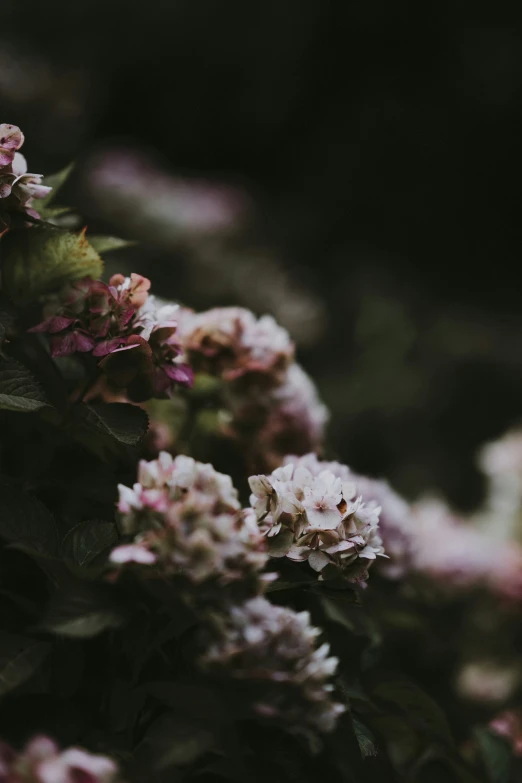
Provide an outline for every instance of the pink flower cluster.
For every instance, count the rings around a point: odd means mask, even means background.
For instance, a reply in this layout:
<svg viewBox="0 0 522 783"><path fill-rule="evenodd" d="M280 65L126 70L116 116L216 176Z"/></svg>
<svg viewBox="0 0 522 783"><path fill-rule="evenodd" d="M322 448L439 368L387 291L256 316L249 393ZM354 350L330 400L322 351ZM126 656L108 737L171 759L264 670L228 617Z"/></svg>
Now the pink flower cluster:
<svg viewBox="0 0 522 783"><path fill-rule="evenodd" d="M506 598L518 600L522 599L522 549L514 542L497 540L494 529L488 530L480 529L476 524L456 518L443 502L436 501L422 501L412 507L414 523L412 527L412 568L447 586L465 588L479 586L487 587L497 594Z"/></svg>
<svg viewBox="0 0 522 783"><path fill-rule="evenodd" d="M137 483L133 487L119 486L119 499L120 525L123 533L134 537L132 543L122 545L113 550L110 559L115 564L135 563L155 567L160 574L181 575L196 585L213 579L224 585L243 580L261 584L262 580L259 573L267 562L264 541L251 510L242 510L230 477L215 471L211 465L199 463L189 457L180 455L173 459L169 453L162 452L156 461L140 461Z"/></svg>
<svg viewBox="0 0 522 783"><path fill-rule="evenodd" d="M44 736L37 736L30 741L20 753L4 743L0 743L0 782L8 783L115 783L118 775L118 768L114 761L104 756L91 754L79 748L70 748L61 752L54 741Z"/></svg>
<svg viewBox="0 0 522 783"><path fill-rule="evenodd" d="M254 469L271 470L281 464L283 456L290 451L301 453L320 448L329 413L319 399L314 384L298 364L294 363L294 345L285 329L279 326L270 315L258 319L248 310L236 307L214 309L198 314L185 310L180 317L179 332L184 350L193 369L219 377L224 382L224 402L227 412L225 432L239 442L248 462Z"/></svg>
<svg viewBox="0 0 522 783"><path fill-rule="evenodd" d="M320 579L342 575L351 580L362 581L366 578L369 564L384 552L379 531L379 507L365 505L361 497L355 495L355 486L346 467L337 463L320 462L313 453L300 458L288 457L285 465L268 476L260 475L250 477L249 482L252 493L250 501L259 523L269 542L269 552L274 556L285 556L294 561L307 561L312 568L321 574Z"/></svg>
<svg viewBox="0 0 522 783"><path fill-rule="evenodd" d="M37 218L40 216L32 208L33 199L43 198L49 194L52 188L42 185L42 175L28 173L26 160L19 151L24 141L24 135L18 127L10 124L0 124L0 210L24 212ZM2 218L3 229L8 228L8 223Z"/></svg>
<svg viewBox="0 0 522 783"><path fill-rule="evenodd" d="M332 699L333 686L329 681L338 666L338 659L329 655L329 644L315 645L321 632L310 624L309 612L297 613L288 608L274 605L262 597L256 597L237 607L233 607L203 658L202 665L215 675L230 677L258 690L252 705L254 711L263 718L283 724L287 730L308 735L332 731L340 714L346 709Z"/></svg>
<svg viewBox="0 0 522 783"><path fill-rule="evenodd" d="M191 364L196 370L219 376L226 381L237 381L242 378L248 383L265 386L270 386L276 384L292 360L294 353L294 346L286 330L279 326L271 316L266 315L258 319L248 310L238 307L218 308L197 314L186 311L180 327L183 338L183 345Z"/></svg>
<svg viewBox="0 0 522 783"><path fill-rule="evenodd" d="M159 306L154 298L149 296L150 280L134 273L128 277L118 274L112 276L108 284L88 277L71 283L53 300L47 303L44 321L29 331L49 334L51 355L57 357L78 353L88 353L101 360L100 365L111 388L125 390L129 399L138 402L169 392L174 384L191 386L193 377L190 367L178 361L181 350L177 337L176 306Z"/></svg>

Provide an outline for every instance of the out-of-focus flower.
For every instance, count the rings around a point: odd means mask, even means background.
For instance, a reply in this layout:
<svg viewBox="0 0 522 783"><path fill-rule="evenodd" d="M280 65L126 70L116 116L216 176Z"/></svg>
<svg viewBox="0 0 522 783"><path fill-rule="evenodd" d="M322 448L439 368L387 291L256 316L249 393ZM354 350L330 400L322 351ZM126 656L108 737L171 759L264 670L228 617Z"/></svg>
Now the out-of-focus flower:
<svg viewBox="0 0 522 783"><path fill-rule="evenodd" d="M510 741L514 756L522 757L522 710L510 710L502 713L497 716L490 722L489 727L495 734L506 738Z"/></svg>
<svg viewBox="0 0 522 783"><path fill-rule="evenodd" d="M9 227L9 219L6 213L15 212L22 212L38 218L39 214L32 209L33 200L46 197L52 189L42 184L42 175L28 173L26 160L18 151L24 143L24 135L17 126L6 124L0 124L0 211L5 214L0 217L1 224L4 230Z"/></svg>
<svg viewBox="0 0 522 783"><path fill-rule="evenodd" d="M478 522L483 529L487 529L494 525L496 537L522 542L522 431L511 431L499 439L484 446L479 455L479 464L486 476L488 481L487 497L485 507L478 517Z"/></svg>
<svg viewBox="0 0 522 783"><path fill-rule="evenodd" d="M488 704L498 704L506 701L512 694L520 681L521 672L519 667L511 665L501 664L497 662L488 660L479 660L466 663L459 672L457 678L457 690L462 697L473 701Z"/></svg>
<svg viewBox="0 0 522 783"><path fill-rule="evenodd" d="M345 709L343 705L334 701L332 695L333 686L329 681L337 667L338 659L329 655L329 644L316 645L320 630L311 626L308 612L297 613L290 609L273 605L261 597L256 597L239 606L233 607L202 660L204 667L217 676L231 677L256 690L253 696L253 709L260 716L280 723L291 732L310 734L331 732L334 728L338 717Z"/></svg>
<svg viewBox="0 0 522 783"><path fill-rule="evenodd" d="M249 206L247 198L243 192L233 187L199 180L188 180L166 173L160 164L146 153L137 149L116 148L97 153L89 162L87 186L92 196L92 200L111 221L119 224L124 230L144 239L173 243L184 237L212 235L234 230Z"/></svg>
<svg viewBox="0 0 522 783"><path fill-rule="evenodd" d="M190 363L196 371L203 371L220 377L229 382L241 380L245 382L267 387L279 383L294 355L294 346L286 330L279 326L271 316L265 315L258 319L248 310L238 307L216 308L198 314L191 314L186 310L180 325L180 338Z"/></svg>
<svg viewBox="0 0 522 783"><path fill-rule="evenodd" d="M249 457L249 462L261 469L270 471L280 466L283 458L287 453L304 454L321 448L329 415L328 410L319 398L316 388L310 378L298 364L292 363L289 367L284 378L280 384L267 390L252 390L248 392L229 390L227 397L229 415L226 425L226 431L243 442Z"/></svg>
<svg viewBox="0 0 522 783"><path fill-rule="evenodd" d="M342 573L346 578L362 581L366 578L369 565L379 555L385 555L378 529L380 508L367 507L360 496L355 496L355 484L348 477L342 478L327 467L319 471L321 463L308 455L304 458L288 458L287 463L268 476L260 475L250 477L249 482L252 493L250 500L261 528L268 538L270 553L275 556L285 556L295 561L307 561L315 571L321 572L321 578Z"/></svg>
<svg viewBox="0 0 522 783"><path fill-rule="evenodd" d="M497 540L494 528L483 530L473 523L460 520L454 516L443 502L432 500L426 500L412 506L413 519L412 564L414 569L427 575L449 588L480 586L488 587L501 596L519 600L522 596L522 551L516 543Z"/></svg>
<svg viewBox="0 0 522 783"><path fill-rule="evenodd" d="M162 452L156 461L140 461L137 483L131 488L119 485L119 500L120 524L123 533L134 537L132 544L119 546L112 553L110 559L115 564L131 562L154 566L161 575L181 575L196 585L213 579L223 585L242 580L261 586L260 572L267 560L264 541L251 510L242 511L230 477L217 472L210 464L203 464L181 454L174 459L169 453Z"/></svg>
<svg viewBox="0 0 522 783"><path fill-rule="evenodd" d="M413 518L409 504L391 488L387 482L352 473L352 478L356 486L356 494L362 496L366 504L370 508L380 507L379 522L379 530L385 551L389 559L379 560L379 571L389 579L402 579L411 567L411 553L413 534Z"/></svg>
<svg viewBox="0 0 522 783"><path fill-rule="evenodd" d="M44 736L37 736L30 741L19 754L5 743L0 743L0 780L5 783L114 783L118 775L118 768L114 761L105 756L92 754L79 748L69 748L61 752L54 741Z"/></svg>
<svg viewBox="0 0 522 783"><path fill-rule="evenodd" d="M101 359L100 366L105 374L105 383L114 391L124 391L130 400L138 402L170 392L174 384L188 386L192 385L193 377L191 368L179 361L181 349L176 335L177 323L175 319L176 305L158 304L153 296L149 297L150 280L134 273L127 278L122 275L112 275L108 285L102 281L85 278L69 285L47 305L46 320L29 330L50 334L51 356L63 356L78 352L89 353Z"/></svg>

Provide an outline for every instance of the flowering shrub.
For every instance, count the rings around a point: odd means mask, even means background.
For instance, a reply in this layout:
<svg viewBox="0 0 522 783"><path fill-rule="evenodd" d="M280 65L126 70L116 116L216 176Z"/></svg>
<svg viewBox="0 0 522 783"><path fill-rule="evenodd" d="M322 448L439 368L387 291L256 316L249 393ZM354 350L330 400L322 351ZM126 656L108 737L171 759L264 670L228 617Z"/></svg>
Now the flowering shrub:
<svg viewBox="0 0 522 783"><path fill-rule="evenodd" d="M330 781L334 783L426 783L440 779L468 783L517 783L519 774L522 667L519 660L522 563L517 525L520 508L520 448L517 436L490 449L484 463L491 490L482 512L465 523L443 504L407 503L389 485L326 458L328 413L312 380L296 361L294 342L272 317L234 306L199 312L156 298L152 282L142 274L104 274L102 255L123 241L69 230L55 218L63 212L54 200L65 171L46 181L29 173L19 151L25 138L16 126L0 125L0 700L0 781L7 783L114 783L120 779L151 783L170 781ZM195 200L190 225L208 221Z"/></svg>

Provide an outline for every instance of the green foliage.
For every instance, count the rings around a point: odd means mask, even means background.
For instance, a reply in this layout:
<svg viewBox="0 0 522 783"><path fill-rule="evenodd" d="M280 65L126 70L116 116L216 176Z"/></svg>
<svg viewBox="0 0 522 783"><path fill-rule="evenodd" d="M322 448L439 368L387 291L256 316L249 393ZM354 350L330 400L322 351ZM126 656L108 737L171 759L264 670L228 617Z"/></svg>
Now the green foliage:
<svg viewBox="0 0 522 783"><path fill-rule="evenodd" d="M62 542L62 551L65 558L75 565L81 567L89 565L100 555L116 543L118 537L115 523L94 520L80 522L68 531Z"/></svg>
<svg viewBox="0 0 522 783"><path fill-rule="evenodd" d="M48 509L37 498L15 486L1 482L0 487L0 537L11 544L38 555L51 556L57 555L58 547L58 533L55 519Z"/></svg>
<svg viewBox="0 0 522 783"><path fill-rule="evenodd" d="M47 225L40 225L26 231L10 231L2 241L2 262L3 280L8 293L16 304L25 305L37 301L41 295L57 291L65 284L87 276L97 278L101 276L103 269L103 263L97 252L89 243L85 235L85 230L77 234Z"/></svg>
<svg viewBox="0 0 522 783"><path fill-rule="evenodd" d="M147 415L142 409L130 404L122 403L93 403L79 405L75 410L79 421L90 430L94 430L102 435L107 436L124 445L133 446L137 445L147 432L149 420Z"/></svg>
<svg viewBox="0 0 522 783"><path fill-rule="evenodd" d="M47 643L26 637L0 631L0 697L18 687L28 680L37 670L44 660L50 649Z"/></svg>
<svg viewBox="0 0 522 783"><path fill-rule="evenodd" d="M508 783L511 779L511 771L513 763L512 751L507 741L503 738L497 736L484 728L476 728L474 734L484 766L487 772L490 783Z"/></svg>
<svg viewBox="0 0 522 783"><path fill-rule="evenodd" d="M29 413L35 412L48 405L44 391L40 383L26 367L14 359L0 359L0 409Z"/></svg>
<svg viewBox="0 0 522 783"><path fill-rule="evenodd" d="M99 253L102 254L121 249L135 246L136 242L112 236L94 235L89 238L90 245Z"/></svg>
<svg viewBox="0 0 522 783"><path fill-rule="evenodd" d="M114 629L123 625L126 620L126 610L115 598L110 591L102 586L87 582L72 582L54 596L48 606L45 614L40 623L39 628L60 636L80 639L93 637L109 629Z"/></svg>

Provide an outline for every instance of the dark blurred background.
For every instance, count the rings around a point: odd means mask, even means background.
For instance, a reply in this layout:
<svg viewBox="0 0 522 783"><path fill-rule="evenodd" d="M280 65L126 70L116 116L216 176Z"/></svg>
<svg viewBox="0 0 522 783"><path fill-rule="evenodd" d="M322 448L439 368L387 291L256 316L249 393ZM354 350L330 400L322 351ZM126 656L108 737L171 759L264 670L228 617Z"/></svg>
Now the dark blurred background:
<svg viewBox="0 0 522 783"><path fill-rule="evenodd" d="M522 418L522 234L520 222L522 169L522 14L508 3L377 0L129 0L2 1L0 11L0 119L23 128L30 170L47 174L76 159L78 166L63 196L82 213L90 228L141 240L139 247L119 252L118 262L150 276L156 291L196 307L235 303L276 315L298 342L300 360L315 379L332 413L331 450L358 470L388 477L407 497L437 487L458 507L468 510L480 502L484 485L475 463L475 449Z"/></svg>

